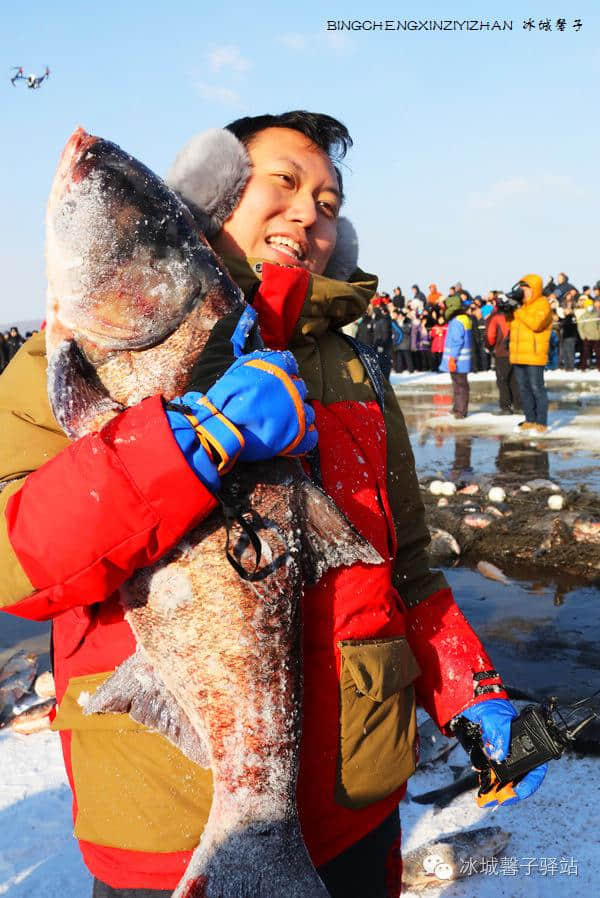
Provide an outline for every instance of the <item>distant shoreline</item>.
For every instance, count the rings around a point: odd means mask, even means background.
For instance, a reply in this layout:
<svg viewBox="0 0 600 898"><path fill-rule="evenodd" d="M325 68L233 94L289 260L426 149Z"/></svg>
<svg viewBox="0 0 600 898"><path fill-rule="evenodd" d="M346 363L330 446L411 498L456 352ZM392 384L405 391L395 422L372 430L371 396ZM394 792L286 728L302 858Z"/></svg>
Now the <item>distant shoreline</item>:
<svg viewBox="0 0 600 898"><path fill-rule="evenodd" d="M29 331L39 330L44 319L40 318L35 319L25 320L19 320L6 323L0 325L0 331L4 332L11 329L13 327L17 327L22 335Z"/></svg>

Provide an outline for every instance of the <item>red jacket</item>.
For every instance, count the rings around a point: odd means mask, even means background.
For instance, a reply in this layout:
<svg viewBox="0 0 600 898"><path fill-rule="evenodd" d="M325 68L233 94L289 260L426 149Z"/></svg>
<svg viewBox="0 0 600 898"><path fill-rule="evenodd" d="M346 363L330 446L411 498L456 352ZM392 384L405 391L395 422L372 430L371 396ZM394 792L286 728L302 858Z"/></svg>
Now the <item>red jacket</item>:
<svg viewBox="0 0 600 898"><path fill-rule="evenodd" d="M435 353L443 353L448 325L444 324L445 325L434 325L429 332L432 339L431 347L431 351Z"/></svg>
<svg viewBox="0 0 600 898"><path fill-rule="evenodd" d="M485 334L487 343L489 347L494 353L496 357L504 358L508 358L509 353L510 324L507 320L505 313L498 310L492 313L487 321Z"/></svg>
<svg viewBox="0 0 600 898"><path fill-rule="evenodd" d="M340 744L340 647L348 641L384 642L405 635L422 671L415 683L419 700L442 726L476 700L474 674L493 667L483 648L456 605L441 575L428 573L423 510L406 430L390 387L387 391L385 421L367 378L358 379L352 350L326 323L340 324L343 302L356 303L355 294L329 297L330 282L299 269L263 264L256 302L266 342L276 349L288 343L297 357L315 409L324 488L385 560L379 567L357 565L332 571L306 593L303 601L305 698L298 800L303 832L314 864L321 865L361 838L387 817L405 792L404 785L361 809L342 806L336 798ZM59 703L70 678L110 670L134 651L134 641L115 592L136 568L150 564L174 546L184 533L217 505L188 467L171 434L159 400L156 396L121 414L102 430L69 446L28 477L23 487L10 499L6 513L10 542L35 592L4 610L34 619L54 618L54 652ZM95 876L116 887L173 889L190 857L189 851L136 851L81 839L84 861ZM78 785L72 769L70 732L62 732L65 759L77 806ZM345 364L352 365L353 379L345 376ZM250 286L234 275L245 291Z"/></svg>

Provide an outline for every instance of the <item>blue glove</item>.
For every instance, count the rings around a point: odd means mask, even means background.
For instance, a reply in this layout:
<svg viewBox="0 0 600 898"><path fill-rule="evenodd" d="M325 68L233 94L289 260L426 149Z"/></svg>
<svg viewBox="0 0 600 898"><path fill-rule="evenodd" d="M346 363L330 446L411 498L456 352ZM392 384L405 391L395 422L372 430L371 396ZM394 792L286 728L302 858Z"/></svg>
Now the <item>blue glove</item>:
<svg viewBox="0 0 600 898"><path fill-rule="evenodd" d="M299 377L297 364L291 352L258 351L239 357L206 394L190 392L172 402L166 413L174 436L188 462L206 486L215 493L220 487L220 476L230 470L236 460L255 461L268 459L278 455L299 456L313 449L318 442L313 409L305 403L307 388ZM182 406L182 412L176 411L173 406ZM188 407L192 414L185 413L184 406Z"/></svg>
<svg viewBox="0 0 600 898"><path fill-rule="evenodd" d="M484 750L491 759L499 762L504 760L510 752L510 730L512 720L518 716L518 712L509 701L502 699L489 699L477 703L461 712L461 716L480 726ZM543 764L527 773L517 784L512 786L516 796L502 802L503 805L511 804L528 797L538 789L546 775L548 764ZM498 801L494 800L484 806L488 807L496 805Z"/></svg>

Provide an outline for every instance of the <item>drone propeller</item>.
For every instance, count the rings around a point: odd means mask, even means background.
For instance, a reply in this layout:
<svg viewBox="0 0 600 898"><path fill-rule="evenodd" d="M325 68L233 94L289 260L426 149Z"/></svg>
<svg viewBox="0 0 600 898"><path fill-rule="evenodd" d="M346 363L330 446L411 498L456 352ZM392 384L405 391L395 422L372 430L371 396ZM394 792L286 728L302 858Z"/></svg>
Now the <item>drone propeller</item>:
<svg viewBox="0 0 600 898"><path fill-rule="evenodd" d="M15 73L10 79L12 86L15 87L15 82L25 78L24 71L22 66L13 66L12 69Z"/></svg>

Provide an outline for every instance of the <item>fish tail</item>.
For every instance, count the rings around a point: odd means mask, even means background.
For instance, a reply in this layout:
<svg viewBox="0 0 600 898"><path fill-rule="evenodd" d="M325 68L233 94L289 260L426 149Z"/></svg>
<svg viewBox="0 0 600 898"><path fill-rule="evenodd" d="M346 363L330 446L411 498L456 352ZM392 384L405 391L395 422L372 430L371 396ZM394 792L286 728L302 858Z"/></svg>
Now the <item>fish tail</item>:
<svg viewBox="0 0 600 898"><path fill-rule="evenodd" d="M200 843L194 854L187 869L172 898L283 898L331 898L312 864L303 841L297 820L280 820L254 823L241 830L232 831L218 841L210 837L210 821Z"/></svg>

